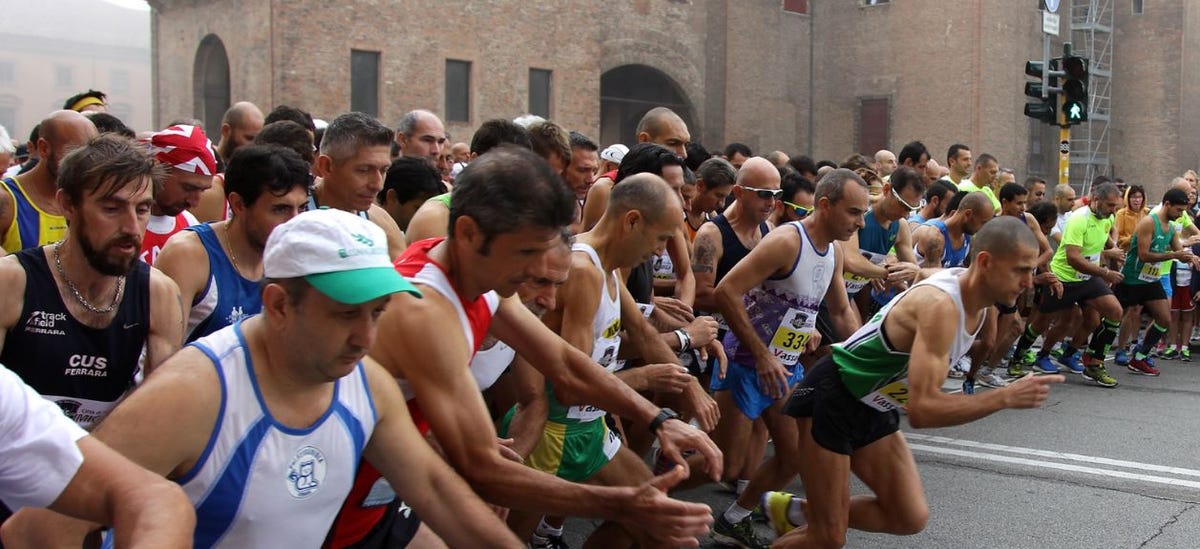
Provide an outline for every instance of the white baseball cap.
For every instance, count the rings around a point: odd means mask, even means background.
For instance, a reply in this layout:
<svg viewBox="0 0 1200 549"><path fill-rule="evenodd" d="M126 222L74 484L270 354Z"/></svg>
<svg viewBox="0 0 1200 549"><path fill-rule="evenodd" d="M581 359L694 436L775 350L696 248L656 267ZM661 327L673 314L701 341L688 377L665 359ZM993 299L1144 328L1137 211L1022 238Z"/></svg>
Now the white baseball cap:
<svg viewBox="0 0 1200 549"><path fill-rule="evenodd" d="M622 162L623 158L629 149L627 146L618 143L609 146L600 153L600 158L603 160L619 164Z"/></svg>
<svg viewBox="0 0 1200 549"><path fill-rule="evenodd" d="M302 278L326 296L341 303L355 305L398 292L406 292L421 298L420 292L408 281L396 271L389 258L386 235L381 228L368 220L342 210L323 208L302 213L275 228L268 238L263 255L264 277L274 279Z"/></svg>

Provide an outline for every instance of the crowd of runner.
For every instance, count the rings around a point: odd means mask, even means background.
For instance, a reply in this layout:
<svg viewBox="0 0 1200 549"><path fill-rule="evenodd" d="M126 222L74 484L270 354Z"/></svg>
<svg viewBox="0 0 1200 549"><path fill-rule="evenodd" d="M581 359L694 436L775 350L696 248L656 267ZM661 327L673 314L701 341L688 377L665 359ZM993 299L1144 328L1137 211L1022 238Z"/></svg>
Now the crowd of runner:
<svg viewBox="0 0 1200 549"><path fill-rule="evenodd" d="M1066 373L1096 387L1118 387L1117 369L1157 377L1154 356L1190 360L1197 261L1196 174L1190 170L1153 198L1142 186L1099 178L1078 198L1074 188L1031 177L1021 183L991 155L952 144L941 166L920 141L835 163L732 144L712 153L694 141L684 121L667 107L648 110L630 143L605 144L537 117L487 120L465 142L454 142L435 113L414 109L391 128L365 113L342 113L326 123L295 107L234 104L216 129L182 118L157 131L136 131L106 112L105 94L89 90L45 117L23 145L0 141L0 288L0 537L7 548L112 544L134 547L564 547L565 518L598 519L586 542L591 547L694 546L703 538L739 547L841 547L849 528L903 535L921 532L930 516L915 463L899 430L901 413L913 429L964 424L1006 408L1037 408ZM723 510L677 498L677 491L716 482L735 499ZM865 482L871 494L850 496L850 474ZM763 540L753 521L766 521L779 537ZM799 477L804 497L780 491Z"/></svg>

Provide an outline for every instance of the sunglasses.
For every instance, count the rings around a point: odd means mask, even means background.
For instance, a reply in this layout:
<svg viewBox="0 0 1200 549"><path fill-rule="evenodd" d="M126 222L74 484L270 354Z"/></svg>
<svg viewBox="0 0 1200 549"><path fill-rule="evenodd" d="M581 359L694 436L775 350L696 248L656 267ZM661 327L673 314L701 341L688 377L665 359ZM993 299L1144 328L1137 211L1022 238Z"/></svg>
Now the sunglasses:
<svg viewBox="0 0 1200 549"><path fill-rule="evenodd" d="M924 207L927 203L924 198L920 199L916 206L911 205L904 200L901 196L899 192L892 191L892 194L901 204L907 208L912 212L915 212L919 210Z"/></svg>
<svg viewBox="0 0 1200 549"><path fill-rule="evenodd" d="M751 187L743 185L738 185L743 188L756 194L757 197L764 200L779 200L782 194L782 189L764 189Z"/></svg>
<svg viewBox="0 0 1200 549"><path fill-rule="evenodd" d="M783 201L783 204L793 209L794 213L801 219L805 217L811 213L815 209L812 206L808 207L803 206L787 201Z"/></svg>

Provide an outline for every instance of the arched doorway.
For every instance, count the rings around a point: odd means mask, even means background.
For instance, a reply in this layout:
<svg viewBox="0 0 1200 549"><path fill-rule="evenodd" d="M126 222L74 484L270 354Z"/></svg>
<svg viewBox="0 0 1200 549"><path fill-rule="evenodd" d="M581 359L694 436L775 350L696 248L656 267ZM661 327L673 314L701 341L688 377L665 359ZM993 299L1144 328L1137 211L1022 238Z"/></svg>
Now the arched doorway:
<svg viewBox="0 0 1200 549"><path fill-rule="evenodd" d="M699 135L699 129L694 123L694 117L689 100L673 79L658 69L643 65L624 65L607 71L601 75L601 99L600 138L602 146L617 142L631 144L636 141L635 128L644 114L651 109L660 106L670 108L682 118L694 139Z"/></svg>
<svg viewBox="0 0 1200 549"><path fill-rule="evenodd" d="M227 54L222 42L215 34L209 34L201 42L196 54L193 77L194 91L194 116L203 122L206 134L213 140L220 131L221 119L230 105L230 72Z"/></svg>

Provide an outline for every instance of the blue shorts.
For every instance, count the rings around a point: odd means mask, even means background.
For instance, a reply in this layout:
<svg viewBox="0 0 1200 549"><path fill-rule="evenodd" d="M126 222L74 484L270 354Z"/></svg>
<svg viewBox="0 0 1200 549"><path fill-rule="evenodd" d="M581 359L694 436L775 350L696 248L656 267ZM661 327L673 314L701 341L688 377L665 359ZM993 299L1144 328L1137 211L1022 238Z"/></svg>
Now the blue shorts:
<svg viewBox="0 0 1200 549"><path fill-rule="evenodd" d="M1161 276L1160 281L1164 289L1167 298L1169 299L1173 297L1173 286L1171 282L1170 274L1165 274Z"/></svg>
<svg viewBox="0 0 1200 549"><path fill-rule="evenodd" d="M753 366L749 366L730 360L728 366L725 379L721 379L714 373L711 379L710 386L711 391L731 390L735 404L742 413L751 420L755 420L768 408L777 401L759 390L759 383L756 370ZM798 363L792 367L785 396L789 393L791 388L803 378L804 369L802 364Z"/></svg>

